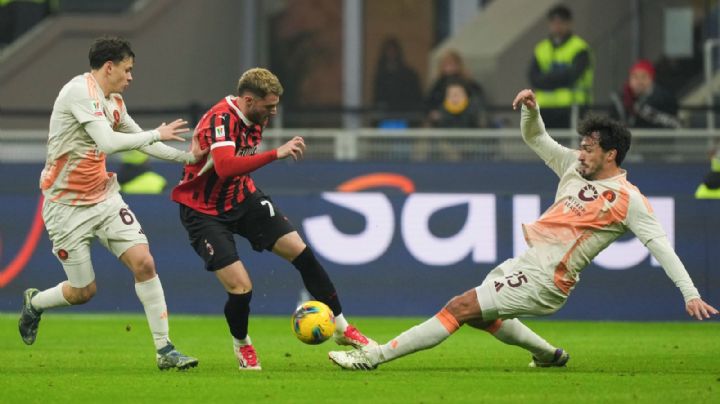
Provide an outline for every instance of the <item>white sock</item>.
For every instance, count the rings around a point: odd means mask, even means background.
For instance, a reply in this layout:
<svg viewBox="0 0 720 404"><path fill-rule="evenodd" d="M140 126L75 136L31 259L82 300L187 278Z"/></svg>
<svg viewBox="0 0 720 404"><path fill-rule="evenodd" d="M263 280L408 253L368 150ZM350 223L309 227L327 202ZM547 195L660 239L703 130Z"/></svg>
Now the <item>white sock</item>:
<svg viewBox="0 0 720 404"><path fill-rule="evenodd" d="M62 289L64 281L53 287L42 291L36 294L30 301L31 305L36 311L41 312L47 309L58 307L64 307L72 305L65 299Z"/></svg>
<svg viewBox="0 0 720 404"><path fill-rule="evenodd" d="M251 337L247 334L245 338L241 340L234 337L232 337L233 341L233 345L236 350L240 347L248 345L252 345Z"/></svg>
<svg viewBox="0 0 720 404"><path fill-rule="evenodd" d="M146 281L135 283L136 294L143 305L150 329L152 333L156 349L160 349L166 346L169 342L169 336L168 313L162 286L158 276Z"/></svg>
<svg viewBox="0 0 720 404"><path fill-rule="evenodd" d="M387 362L414 352L434 347L446 339L459 328L458 321L445 309L443 309L433 317L418 325L411 328L384 345L367 349L370 359L375 364Z"/></svg>
<svg viewBox="0 0 720 404"><path fill-rule="evenodd" d="M336 328L335 333L338 334L344 334L344 333L348 326L348 323L343 314L342 313L334 317L336 318L335 319Z"/></svg>
<svg viewBox="0 0 720 404"><path fill-rule="evenodd" d="M545 340L522 323L517 319L511 319L507 320L503 320L498 328L487 330L499 340L507 344L519 346L527 350L540 360L550 360L553 358L556 348L551 345Z"/></svg>

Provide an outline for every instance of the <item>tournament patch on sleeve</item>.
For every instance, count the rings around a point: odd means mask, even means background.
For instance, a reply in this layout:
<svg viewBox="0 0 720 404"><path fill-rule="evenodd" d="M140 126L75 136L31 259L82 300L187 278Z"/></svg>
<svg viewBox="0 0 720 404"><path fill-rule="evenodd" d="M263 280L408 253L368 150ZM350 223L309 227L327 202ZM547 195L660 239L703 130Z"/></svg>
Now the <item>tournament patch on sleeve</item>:
<svg viewBox="0 0 720 404"><path fill-rule="evenodd" d="M100 102L96 100L92 100L90 101L91 105L91 110L93 115L98 116L104 116L104 114L102 106Z"/></svg>
<svg viewBox="0 0 720 404"><path fill-rule="evenodd" d="M215 140L216 142L223 141L226 139L225 128L224 126L216 126L215 129Z"/></svg>

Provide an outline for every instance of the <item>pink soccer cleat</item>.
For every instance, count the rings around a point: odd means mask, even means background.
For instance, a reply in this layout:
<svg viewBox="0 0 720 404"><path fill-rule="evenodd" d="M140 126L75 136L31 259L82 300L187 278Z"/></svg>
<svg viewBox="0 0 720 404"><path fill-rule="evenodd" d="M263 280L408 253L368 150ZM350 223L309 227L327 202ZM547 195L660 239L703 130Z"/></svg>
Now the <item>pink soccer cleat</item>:
<svg viewBox="0 0 720 404"><path fill-rule="evenodd" d="M367 337L361 333L358 329L351 325L348 325L343 334L335 334L335 340L336 344L341 345L348 345L354 348L358 349L366 347L378 345L375 341Z"/></svg>
<svg viewBox="0 0 720 404"><path fill-rule="evenodd" d="M261 370L260 363L253 345L246 345L235 348L235 354L238 360L240 370Z"/></svg>

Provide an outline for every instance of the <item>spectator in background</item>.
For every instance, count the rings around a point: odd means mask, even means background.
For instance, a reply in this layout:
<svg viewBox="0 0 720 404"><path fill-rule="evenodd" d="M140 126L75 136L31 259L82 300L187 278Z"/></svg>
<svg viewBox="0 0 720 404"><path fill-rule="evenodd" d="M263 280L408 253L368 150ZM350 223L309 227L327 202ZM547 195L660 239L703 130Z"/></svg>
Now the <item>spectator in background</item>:
<svg viewBox="0 0 720 404"><path fill-rule="evenodd" d="M379 123L381 127L386 122L393 122L396 126L399 122L404 126L416 126L417 122L412 122L412 113L420 110L422 106L422 92L417 72L406 64L402 48L398 40L392 36L383 41L375 73L373 99L374 107L382 113L382 118Z"/></svg>
<svg viewBox="0 0 720 404"><path fill-rule="evenodd" d="M121 192L127 194L161 194L164 190L167 184L167 180L161 175L153 171L149 161L149 155L135 149L122 153L121 160L121 165L118 170L117 177L120 187Z"/></svg>
<svg viewBox="0 0 720 404"><path fill-rule="evenodd" d="M442 104L438 110L438 114L433 115L435 119L430 118L430 122L431 126L441 128L480 128L480 108L477 98L470 95L471 91L466 86L465 82L458 79L448 80L445 90L445 95Z"/></svg>
<svg viewBox="0 0 720 404"><path fill-rule="evenodd" d="M711 158L711 169L702 182L698 187L695 194L695 199L720 199L720 149L717 149Z"/></svg>
<svg viewBox="0 0 720 404"><path fill-rule="evenodd" d="M593 70L590 47L584 40L572 32L572 13L568 8L562 5L558 5L550 10L547 15L550 35L536 45L529 73L529 81L534 88L538 102L543 108L543 117L546 127L553 128L570 128L571 112L573 105L583 107L589 104L591 100L593 77Z"/></svg>
<svg viewBox="0 0 720 404"><path fill-rule="evenodd" d="M441 118L443 106L446 99L448 85L452 83L462 83L472 103L476 105L479 118L479 126L485 126L485 102L482 88L471 76L465 67L463 59L459 52L453 49L448 49L440 58L437 72L438 76L433 82L430 89L426 103L428 114L427 120L429 124L435 126L432 122L438 122Z"/></svg>
<svg viewBox="0 0 720 404"><path fill-rule="evenodd" d="M655 83L655 70L651 62L646 60L639 60L630 69L628 79L624 85L620 96L613 94L611 98L615 107L614 116L630 127L639 128L680 128L680 122L677 116L678 106L676 98L670 91Z"/></svg>

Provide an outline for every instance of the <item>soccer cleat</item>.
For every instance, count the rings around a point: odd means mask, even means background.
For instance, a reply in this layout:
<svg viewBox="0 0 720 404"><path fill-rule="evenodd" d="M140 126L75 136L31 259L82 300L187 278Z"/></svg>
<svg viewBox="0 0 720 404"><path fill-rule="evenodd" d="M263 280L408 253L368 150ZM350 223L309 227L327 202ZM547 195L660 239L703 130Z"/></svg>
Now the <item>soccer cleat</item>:
<svg viewBox="0 0 720 404"><path fill-rule="evenodd" d="M37 310L32 307L31 300L39 291L38 289L31 288L26 290L25 291L23 297L23 305L18 323L19 332L24 343L31 346L35 341L37 334L42 312Z"/></svg>
<svg viewBox="0 0 720 404"><path fill-rule="evenodd" d="M344 332L341 334L337 333L335 336L335 340L336 344L341 345L347 345L351 346L356 349L378 345L375 341L363 335L358 329L351 325L348 325Z"/></svg>
<svg viewBox="0 0 720 404"><path fill-rule="evenodd" d="M357 349L349 351L332 351L328 353L330 360L342 368L350 370L373 370L377 368L377 364L373 364L366 352L361 349Z"/></svg>
<svg viewBox="0 0 720 404"><path fill-rule="evenodd" d="M185 355L175 349L174 344L168 343L165 347L157 351L157 365L160 370L167 370L173 368L180 370L184 370L198 366L199 362L196 358Z"/></svg>
<svg viewBox="0 0 720 404"><path fill-rule="evenodd" d="M544 362L533 356L532 360L529 364L529 367L565 367L570 358L569 354L561 348L557 348L555 352L552 360L548 362Z"/></svg>
<svg viewBox="0 0 720 404"><path fill-rule="evenodd" d="M235 348L234 351L239 363L239 370L261 370L261 366L254 348L253 345L244 345Z"/></svg>

